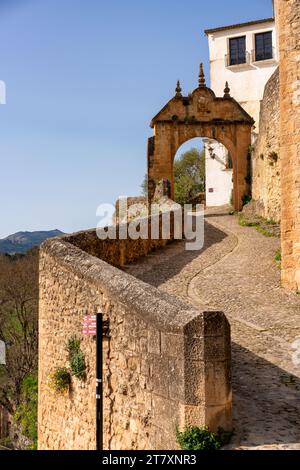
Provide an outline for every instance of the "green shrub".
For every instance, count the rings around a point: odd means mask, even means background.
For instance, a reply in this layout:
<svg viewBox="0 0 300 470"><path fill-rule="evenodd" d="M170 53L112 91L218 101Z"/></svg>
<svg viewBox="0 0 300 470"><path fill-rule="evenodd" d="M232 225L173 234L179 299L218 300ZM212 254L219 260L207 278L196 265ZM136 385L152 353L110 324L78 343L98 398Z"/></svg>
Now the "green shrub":
<svg viewBox="0 0 300 470"><path fill-rule="evenodd" d="M37 420L38 398L38 382L37 373L33 373L26 376L22 382L21 389L21 401L16 410L14 417L15 422L20 425L21 429L23 435L31 441L30 450L37 450L37 439L38 435L37 430Z"/></svg>
<svg viewBox="0 0 300 470"><path fill-rule="evenodd" d="M209 431L207 427L202 428L196 427L187 427L184 432L177 431L176 436L177 442L180 446L182 450L219 450L222 444L220 438L214 433Z"/></svg>
<svg viewBox="0 0 300 470"><path fill-rule="evenodd" d="M84 353L80 349L81 344L80 340L76 336L72 336L67 342L66 349L68 353L71 372L73 376L81 380L86 380L86 365Z"/></svg>
<svg viewBox="0 0 300 470"><path fill-rule="evenodd" d="M69 371L65 368L58 368L54 370L54 372L50 375L50 379L49 384L52 389L58 393L63 393L69 390L71 382L71 377Z"/></svg>

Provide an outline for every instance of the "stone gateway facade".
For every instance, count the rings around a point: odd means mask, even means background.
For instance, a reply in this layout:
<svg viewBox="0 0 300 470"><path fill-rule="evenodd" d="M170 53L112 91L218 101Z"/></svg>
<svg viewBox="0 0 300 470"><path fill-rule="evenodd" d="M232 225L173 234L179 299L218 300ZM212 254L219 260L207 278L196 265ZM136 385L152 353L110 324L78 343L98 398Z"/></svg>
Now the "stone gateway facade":
<svg viewBox="0 0 300 470"><path fill-rule="evenodd" d="M189 97L182 97L180 84L177 85L175 97L171 99L153 119L151 125L154 130L155 137L150 138L148 148L148 192L151 201L154 194L156 185L163 179L167 179L171 185L171 198L174 198L174 184L173 163L178 148L187 141L196 137L204 137L216 140L225 146L230 153L233 166L233 195L235 210L241 210L244 198L250 192L249 169L250 165L249 154L251 143L251 131L254 121L247 113L230 95L230 89L226 83L223 97L216 97L214 92L206 87L202 65L200 65L199 86Z"/></svg>
<svg viewBox="0 0 300 470"><path fill-rule="evenodd" d="M206 426L215 431L220 426L230 431L232 425L231 418L232 395L231 388L231 360L230 327L223 313L196 311L189 305L133 277L121 270L123 265L148 253L157 247L166 245L166 240L99 240L94 230L59 239L51 239L42 246L40 256L39 367L39 450L94 450L96 433L95 374L95 362L96 354L95 341L90 337L81 337L82 323L85 314L102 313L105 320L109 320L109 338L104 339L104 382L103 386L104 406L104 448L109 450L176 449L176 428L182 429L189 425ZM65 342L74 335L81 339L81 348L85 356L87 367L87 378L84 382L73 377L70 392L59 395L49 387L49 377L56 367L68 367L68 356Z"/></svg>

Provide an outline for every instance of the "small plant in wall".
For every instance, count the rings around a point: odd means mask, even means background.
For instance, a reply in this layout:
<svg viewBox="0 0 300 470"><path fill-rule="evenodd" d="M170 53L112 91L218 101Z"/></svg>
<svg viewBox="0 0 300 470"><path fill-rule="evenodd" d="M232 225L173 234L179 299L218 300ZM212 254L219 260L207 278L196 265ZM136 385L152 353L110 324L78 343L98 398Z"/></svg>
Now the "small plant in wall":
<svg viewBox="0 0 300 470"><path fill-rule="evenodd" d="M73 376L82 381L86 380L86 365L84 353L80 350L81 344L80 340L76 336L72 336L67 342L66 347L68 354L69 362L72 376Z"/></svg>
<svg viewBox="0 0 300 470"><path fill-rule="evenodd" d="M52 373L49 378L49 386L56 392L60 394L64 394L65 392L69 391L71 383L71 376L69 372L66 368L56 368Z"/></svg>
<svg viewBox="0 0 300 470"><path fill-rule="evenodd" d="M275 254L274 258L276 263L279 268L281 267L282 256L281 253L281 249L278 249Z"/></svg>
<svg viewBox="0 0 300 470"><path fill-rule="evenodd" d="M176 436L177 442L182 450L218 450L221 448L222 444L220 437L214 433L209 431L207 427L202 428L196 427L187 427L182 433L177 429Z"/></svg>

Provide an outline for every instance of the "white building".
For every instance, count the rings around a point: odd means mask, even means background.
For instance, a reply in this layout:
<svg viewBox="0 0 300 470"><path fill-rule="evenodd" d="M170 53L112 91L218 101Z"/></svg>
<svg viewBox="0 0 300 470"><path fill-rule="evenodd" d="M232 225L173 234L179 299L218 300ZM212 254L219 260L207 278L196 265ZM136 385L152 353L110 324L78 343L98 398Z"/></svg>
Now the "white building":
<svg viewBox="0 0 300 470"><path fill-rule="evenodd" d="M211 87L217 96L223 96L225 83L228 82L231 94L255 120L255 127L253 133L253 140L259 123L260 104L263 97L264 89L267 82L276 69L278 64L275 24L274 18L261 20L212 29L204 31L208 38L210 61L210 75ZM205 139L206 157L206 206L219 206L230 203L232 189L232 172L230 158L226 149L221 144Z"/></svg>

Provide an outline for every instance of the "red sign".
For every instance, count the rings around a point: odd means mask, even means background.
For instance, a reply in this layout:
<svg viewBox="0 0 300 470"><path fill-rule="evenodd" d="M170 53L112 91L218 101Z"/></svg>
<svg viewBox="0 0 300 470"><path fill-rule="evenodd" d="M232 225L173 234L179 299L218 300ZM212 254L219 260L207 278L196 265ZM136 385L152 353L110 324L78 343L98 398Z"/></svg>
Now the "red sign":
<svg viewBox="0 0 300 470"><path fill-rule="evenodd" d="M96 336L97 331L96 322L96 315L87 315L84 317L83 324L83 329L82 331L83 335L92 336Z"/></svg>

